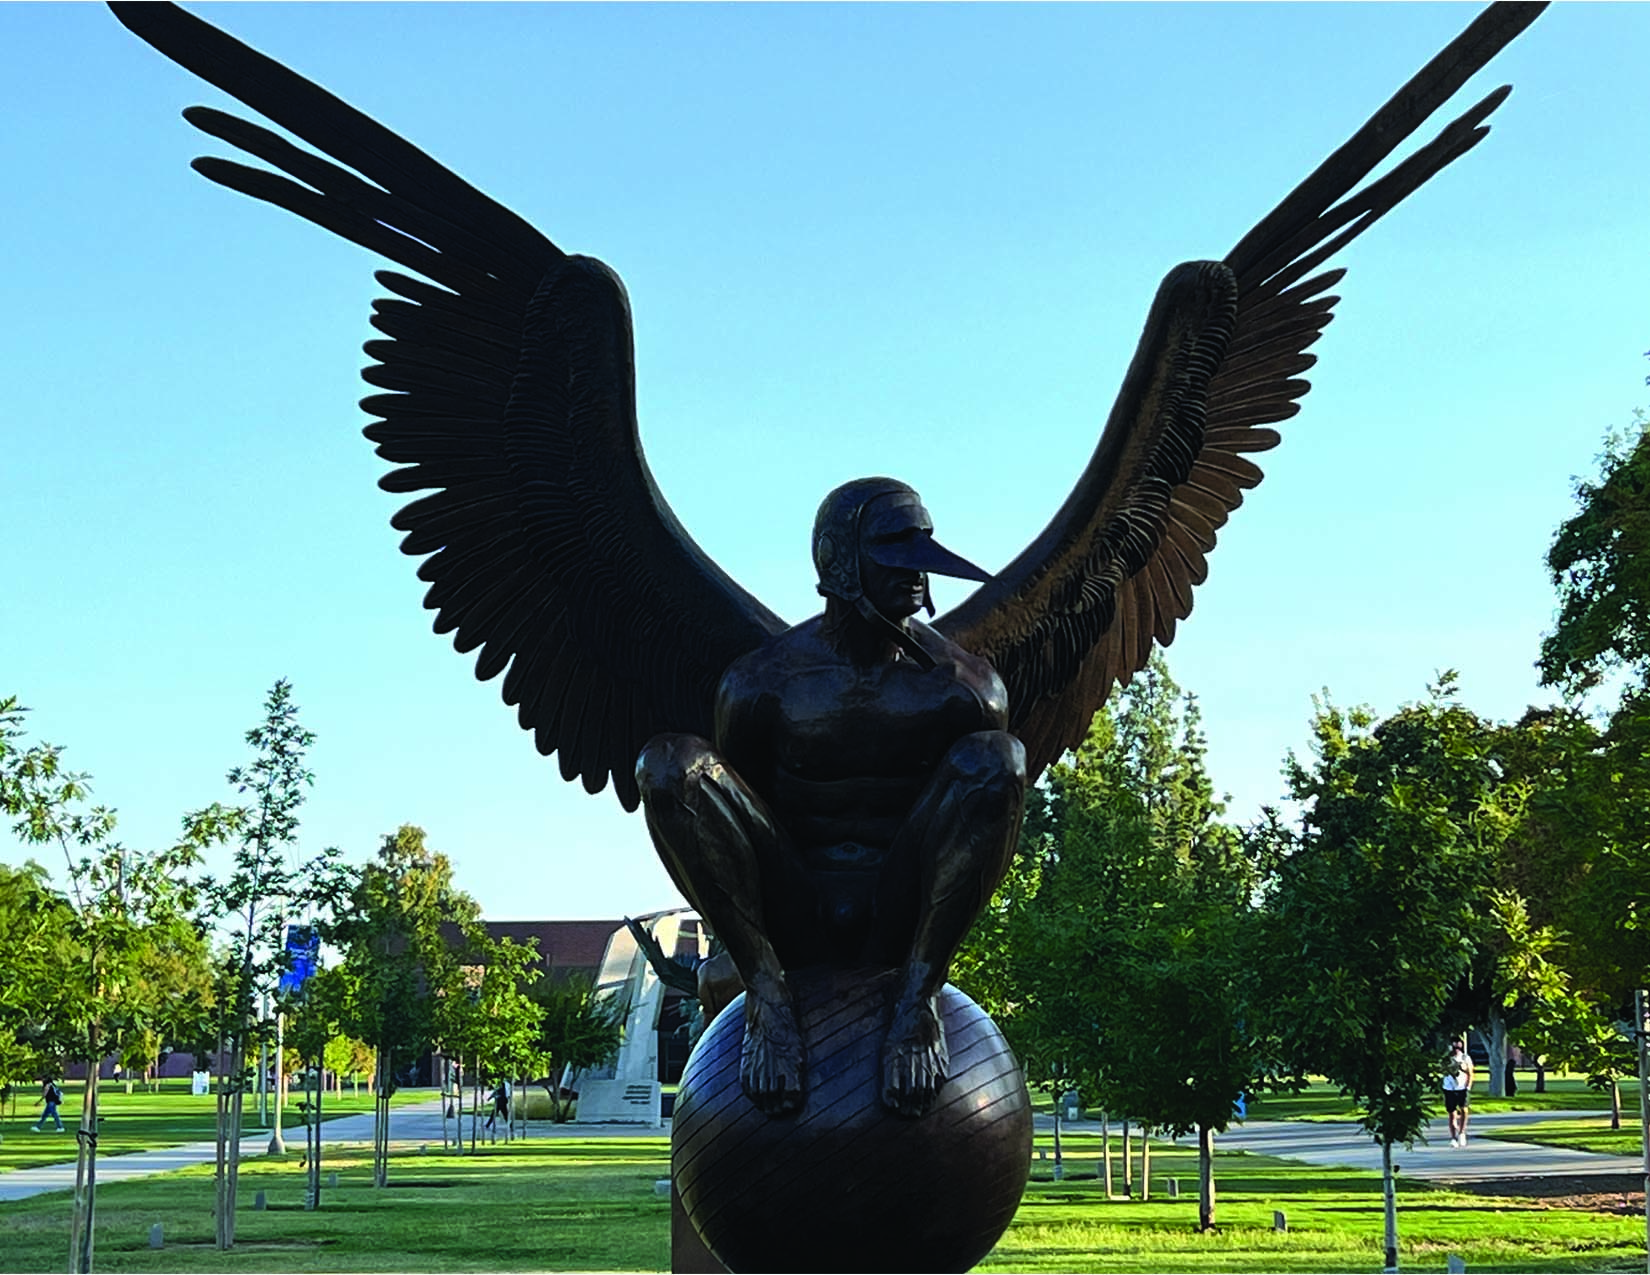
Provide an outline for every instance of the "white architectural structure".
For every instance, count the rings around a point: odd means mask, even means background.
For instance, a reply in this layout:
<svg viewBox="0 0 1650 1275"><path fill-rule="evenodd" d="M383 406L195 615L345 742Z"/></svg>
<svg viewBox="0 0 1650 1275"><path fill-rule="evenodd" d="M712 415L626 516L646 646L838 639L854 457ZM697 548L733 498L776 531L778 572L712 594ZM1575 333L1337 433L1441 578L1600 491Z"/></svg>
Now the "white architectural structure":
<svg viewBox="0 0 1650 1275"><path fill-rule="evenodd" d="M620 1124L662 1128L658 1049L658 1033L665 989L627 927L621 925L609 940L596 983L597 996L613 1000L623 1018L623 1041L614 1062L579 1074L571 1083L579 1094L574 1124ZM683 922L695 915L688 909L677 909L635 918L668 955L676 953ZM701 931L699 956L708 956L708 948Z"/></svg>

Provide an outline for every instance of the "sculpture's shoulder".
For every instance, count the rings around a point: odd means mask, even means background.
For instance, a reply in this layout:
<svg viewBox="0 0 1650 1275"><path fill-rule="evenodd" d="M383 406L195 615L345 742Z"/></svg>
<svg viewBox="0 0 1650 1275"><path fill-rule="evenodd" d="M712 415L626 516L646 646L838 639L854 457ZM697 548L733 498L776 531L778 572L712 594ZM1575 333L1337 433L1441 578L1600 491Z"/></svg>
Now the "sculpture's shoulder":
<svg viewBox="0 0 1650 1275"><path fill-rule="evenodd" d="M721 694L749 698L779 691L788 680L800 671L826 664L841 664L841 658L822 635L823 615L796 625L776 635L733 662L722 676Z"/></svg>
<svg viewBox="0 0 1650 1275"><path fill-rule="evenodd" d="M946 671L957 681L973 692L986 716L998 727L1006 726L1008 718L1008 699L1006 686L990 662L953 642L928 625L913 619L907 623L921 646L936 661L936 669Z"/></svg>

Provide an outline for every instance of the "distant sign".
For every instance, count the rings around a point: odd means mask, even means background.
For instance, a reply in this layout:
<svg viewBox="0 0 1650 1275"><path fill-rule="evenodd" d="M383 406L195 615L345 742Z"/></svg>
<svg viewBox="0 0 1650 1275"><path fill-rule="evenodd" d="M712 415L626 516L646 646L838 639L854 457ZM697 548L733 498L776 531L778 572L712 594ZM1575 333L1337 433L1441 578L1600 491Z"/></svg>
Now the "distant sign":
<svg viewBox="0 0 1650 1275"><path fill-rule="evenodd" d="M302 997L305 982L316 972L318 965L319 934L314 926L291 925L287 927L285 947L288 967L281 974L278 984L278 993L285 997Z"/></svg>
<svg viewBox="0 0 1650 1275"><path fill-rule="evenodd" d="M197 1070L191 1074L191 1094L195 1096L205 1095L209 1093L210 1085L210 1072Z"/></svg>

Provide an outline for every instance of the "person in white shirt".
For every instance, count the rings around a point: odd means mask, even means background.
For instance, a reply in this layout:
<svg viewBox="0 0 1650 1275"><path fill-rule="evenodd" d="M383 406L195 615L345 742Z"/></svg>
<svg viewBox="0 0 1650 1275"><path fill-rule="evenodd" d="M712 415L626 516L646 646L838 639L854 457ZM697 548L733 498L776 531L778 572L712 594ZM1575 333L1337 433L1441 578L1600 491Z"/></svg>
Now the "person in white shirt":
<svg viewBox="0 0 1650 1275"><path fill-rule="evenodd" d="M1454 1042L1442 1080L1442 1088L1450 1135L1450 1145L1454 1148L1465 1147L1467 1139L1466 1131L1469 1114L1470 1093L1473 1077L1473 1064L1467 1049L1464 1037L1458 1037Z"/></svg>

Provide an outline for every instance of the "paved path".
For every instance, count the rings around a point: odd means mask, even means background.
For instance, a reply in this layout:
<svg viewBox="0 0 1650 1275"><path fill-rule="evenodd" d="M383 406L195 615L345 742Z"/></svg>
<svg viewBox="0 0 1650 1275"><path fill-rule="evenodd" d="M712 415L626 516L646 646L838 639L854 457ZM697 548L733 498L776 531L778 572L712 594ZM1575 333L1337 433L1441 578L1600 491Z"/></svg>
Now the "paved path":
<svg viewBox="0 0 1650 1275"><path fill-rule="evenodd" d="M1553 1175L1642 1174L1644 1165L1637 1156L1610 1156L1481 1137L1494 1129L1548 1120L1597 1117L1599 1112L1530 1111L1473 1114L1467 1147L1450 1149L1445 1125L1439 1120L1429 1124L1430 1141L1418 1141L1412 1149L1395 1148L1394 1159L1404 1175L1433 1181L1474 1180ZM1217 1149L1250 1151L1322 1165L1380 1170L1380 1149L1358 1125L1349 1122L1255 1121L1234 1127L1216 1139ZM97 1170L99 1184L157 1174L214 1160L215 1143L199 1142L172 1148L99 1159ZM441 1100L433 1098L393 1109L391 1123L392 1147L442 1144ZM0 1203L74 1187L75 1166L73 1161L0 1174ZM575 1138L657 1136L668 1131L668 1121L662 1130L618 1126L536 1125L531 1137ZM367 1113L323 1121L323 1146L335 1147L372 1143L373 1115ZM242 1137L242 1156L250 1158L266 1154L270 1133L262 1131ZM302 1131L287 1130L288 1154L302 1154ZM1064 1122L1071 1132L1098 1132L1098 1121ZM1039 1133L1052 1131L1052 1117L1039 1115L1035 1122Z"/></svg>
<svg viewBox="0 0 1650 1275"><path fill-rule="evenodd" d="M1473 1114L1470 1119L1468 1145L1459 1149L1449 1147L1447 1126L1442 1119L1429 1122L1426 1141L1417 1141L1412 1148L1394 1147L1394 1161L1403 1175L1438 1182L1558 1175L1643 1174L1644 1166L1640 1157L1607 1155L1483 1137L1495 1130L1541 1121L1600 1117L1598 1111L1523 1111ZM1254 1121L1236 1125L1216 1138L1217 1150L1242 1150L1305 1161L1312 1164L1381 1170L1380 1146L1358 1125L1350 1122ZM1082 1121L1065 1124L1072 1131L1098 1132L1098 1122ZM1038 1117L1039 1132L1052 1129L1052 1117Z"/></svg>
<svg viewBox="0 0 1650 1275"><path fill-rule="evenodd" d="M99 1184L148 1176L194 1165L213 1162L217 1153L215 1141L190 1143L172 1148L99 1158L96 1177ZM406 1149L427 1144L439 1148L443 1140L443 1124L440 1099L434 1098L393 1108L390 1127L392 1148ZM0 1173L0 1202L21 1199L51 1191L74 1189L76 1165L73 1161ZM567 1138L657 1136L668 1132L668 1121L662 1129L563 1124L549 1125L535 1122L530 1138ZM372 1144L374 1115L365 1113L322 1121L323 1148ZM263 1130L242 1136L241 1154L244 1159L266 1155L271 1131ZM304 1143L302 1128L283 1131L289 1156L302 1156ZM41 1137L62 1137L69 1153L73 1150L73 1132L63 1135L45 1134ZM467 1138L470 1122L466 1113L464 1131Z"/></svg>

